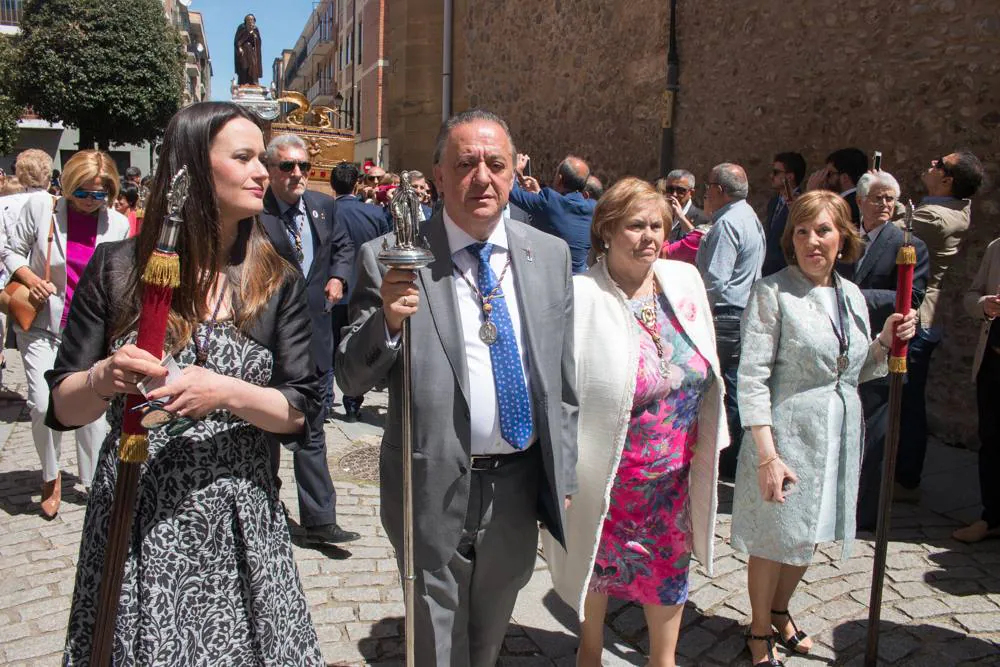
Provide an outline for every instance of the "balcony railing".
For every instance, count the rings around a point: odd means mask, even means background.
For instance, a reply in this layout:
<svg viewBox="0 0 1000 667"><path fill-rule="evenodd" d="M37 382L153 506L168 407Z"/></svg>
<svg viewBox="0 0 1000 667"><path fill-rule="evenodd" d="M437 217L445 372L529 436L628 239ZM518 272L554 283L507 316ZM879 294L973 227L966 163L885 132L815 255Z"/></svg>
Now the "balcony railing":
<svg viewBox="0 0 1000 667"><path fill-rule="evenodd" d="M0 25L19 26L22 15L22 0L0 0Z"/></svg>
<svg viewBox="0 0 1000 667"><path fill-rule="evenodd" d="M328 79L322 79L315 82L310 88L307 94L307 98L312 102L314 102L318 96L331 96L335 94L336 86L332 80Z"/></svg>

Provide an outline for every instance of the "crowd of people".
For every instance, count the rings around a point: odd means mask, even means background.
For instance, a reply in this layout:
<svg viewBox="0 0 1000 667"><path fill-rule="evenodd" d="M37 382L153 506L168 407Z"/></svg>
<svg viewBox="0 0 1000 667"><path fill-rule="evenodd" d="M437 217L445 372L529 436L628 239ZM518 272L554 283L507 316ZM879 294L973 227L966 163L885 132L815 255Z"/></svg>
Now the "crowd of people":
<svg viewBox="0 0 1000 667"><path fill-rule="evenodd" d="M798 152L778 152L771 165L772 196L761 218L749 203L749 176L738 163L718 163L700 189L692 171L677 168L655 183L627 176L605 188L584 159L569 154L543 186L500 116L477 109L445 121L434 148L432 177L406 171L423 209L422 237L435 259L419 271L386 268L376 258L394 223L387 207L402 177L375 165L342 163L331 171L332 197L310 188L309 147L294 134L265 139L252 115L231 103L199 103L179 111L166 130L160 162L140 202L141 174L127 173L124 185L107 154L82 150L64 164L61 197L51 194L52 160L41 150L18 155L16 175L25 192L0 198L3 265L11 285L24 287L34 320L12 324L25 365L32 430L42 469L41 510L51 518L59 510L61 432L75 430L80 482L89 496L66 646L66 665L88 664L112 504L126 395L160 401L173 426L149 431L149 460L143 464L115 631L116 662L146 664L170 650L173 663L323 664L293 557L287 515L278 497L281 446L291 449L305 541L337 545L360 537L338 523L323 422L362 419L365 393L387 386L389 402L380 457L382 522L400 560L403 552L401 328L411 326L416 653L419 665L495 665L519 591L532 576L540 528L555 588L581 619L577 665L600 665L609 597L642 604L649 630L649 665L674 666L692 558L712 574L719 479L735 482L731 545L748 556L747 585L753 614L746 641L754 665L782 665L777 649L808 654L813 641L789 614L789 604L820 543L840 542L846 559L857 531L874 529L889 399L886 377L893 337L910 342L896 496L917 500L927 441L925 395L928 366L947 317L940 293L969 227L971 202L984 180L980 160L963 150L932 160L922 178L928 194L912 213L916 262L909 312L896 314L897 253L904 242L899 183L855 148L834 151L811 176ZM982 520L955 532L966 543L1000 535L1000 425L992 409L1000 364L999 239L991 244L963 304L983 326L973 372L979 404ZM170 308L165 352L183 371L150 392L145 382L168 375L164 361L135 345L144 273L164 223L170 179L185 164L193 175L177 239L182 269Z"/></svg>

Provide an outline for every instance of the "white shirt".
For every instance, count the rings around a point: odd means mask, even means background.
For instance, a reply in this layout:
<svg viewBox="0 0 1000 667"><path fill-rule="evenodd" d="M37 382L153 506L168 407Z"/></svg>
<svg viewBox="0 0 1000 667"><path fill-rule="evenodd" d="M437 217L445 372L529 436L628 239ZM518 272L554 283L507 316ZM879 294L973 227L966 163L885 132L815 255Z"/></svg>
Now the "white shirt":
<svg viewBox="0 0 1000 667"><path fill-rule="evenodd" d="M856 187L853 187L849 189L844 191L839 194L842 198L846 198L849 195L856 192Z"/></svg>
<svg viewBox="0 0 1000 667"><path fill-rule="evenodd" d="M471 437L471 455L508 454L519 451L501 439L493 372L489 348L479 337L479 330L484 320L479 300L459 271L478 288L478 258L465 248L478 241L457 226L445 210L443 214L444 225L453 262L459 270L451 273L456 292L469 377ZM501 284L520 355L529 401L531 396L529 366L512 266L507 269ZM487 241L493 244L490 265L495 275L500 278L509 255L505 223L507 216L506 211Z"/></svg>

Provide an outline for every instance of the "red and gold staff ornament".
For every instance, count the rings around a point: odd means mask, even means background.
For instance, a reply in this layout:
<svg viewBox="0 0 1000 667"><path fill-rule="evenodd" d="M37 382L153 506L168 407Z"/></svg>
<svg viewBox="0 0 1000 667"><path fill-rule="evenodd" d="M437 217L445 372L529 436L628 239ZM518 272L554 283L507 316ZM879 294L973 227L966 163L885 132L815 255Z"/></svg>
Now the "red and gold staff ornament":
<svg viewBox="0 0 1000 667"><path fill-rule="evenodd" d="M136 410L144 400L139 394L129 394L126 399L118 456L117 480L112 508L94 628L91 663L95 667L106 667L110 665L125 562L130 546L140 467L148 458L148 427L161 425L147 421L154 413ZM138 321L137 346L158 358L162 357L168 320L174 289L180 285L180 261L176 248L184 204L187 198L190 180L187 167L183 166L173 178L167 194L167 215L162 225L157 246L144 267L142 275L142 303Z"/></svg>

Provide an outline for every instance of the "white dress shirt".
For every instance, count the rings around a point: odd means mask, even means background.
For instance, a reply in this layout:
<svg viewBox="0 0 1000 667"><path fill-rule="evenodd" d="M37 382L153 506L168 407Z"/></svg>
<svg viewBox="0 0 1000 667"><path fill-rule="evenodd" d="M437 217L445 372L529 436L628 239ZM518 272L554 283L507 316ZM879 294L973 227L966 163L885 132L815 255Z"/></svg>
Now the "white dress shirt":
<svg viewBox="0 0 1000 667"><path fill-rule="evenodd" d="M471 455L508 454L518 451L501 438L493 371L489 348L479 337L479 330L484 320L479 299L459 272L478 288L479 259L465 248L478 241L457 226L445 210L443 216L445 229L453 263L458 270L453 270L452 277L456 293L469 378L471 437ZM529 365L516 292L513 265L504 276L501 284L520 355L529 401L531 396ZM506 228L506 211L487 241L494 245L489 263L495 275L500 278L509 255ZM534 439L534 428L530 439Z"/></svg>

